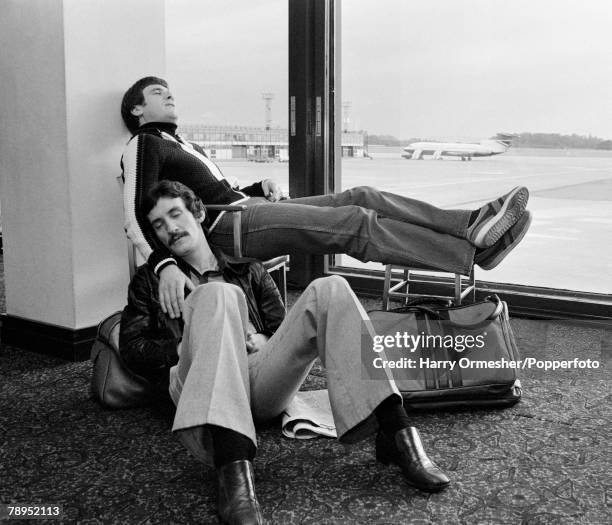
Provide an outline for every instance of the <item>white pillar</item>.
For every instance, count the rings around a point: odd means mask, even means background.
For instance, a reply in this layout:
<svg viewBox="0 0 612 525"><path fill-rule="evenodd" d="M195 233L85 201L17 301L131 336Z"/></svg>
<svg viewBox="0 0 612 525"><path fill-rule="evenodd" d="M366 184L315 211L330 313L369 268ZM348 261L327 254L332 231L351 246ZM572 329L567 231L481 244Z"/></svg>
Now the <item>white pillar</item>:
<svg viewBox="0 0 612 525"><path fill-rule="evenodd" d="M165 23L164 0L3 0L0 21L0 91L3 101L0 123L0 193L2 216L7 317L3 318L3 339L9 325L10 338L14 345L15 320L24 322L20 326L35 329L38 324L51 334L55 327L65 334L82 333L125 304L128 270L120 191L116 178L120 173L120 155L129 136L121 121L120 106L122 94L138 78L149 75L163 76L165 71Z"/></svg>

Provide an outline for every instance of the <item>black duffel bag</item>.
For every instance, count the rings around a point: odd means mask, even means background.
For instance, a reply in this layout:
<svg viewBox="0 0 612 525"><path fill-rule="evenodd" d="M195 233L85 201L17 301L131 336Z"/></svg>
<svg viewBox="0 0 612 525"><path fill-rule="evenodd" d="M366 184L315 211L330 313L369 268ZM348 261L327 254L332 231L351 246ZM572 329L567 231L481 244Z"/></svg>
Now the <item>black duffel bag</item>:
<svg viewBox="0 0 612 525"><path fill-rule="evenodd" d="M391 351L385 348L376 362L377 368L387 359L385 367L394 378L404 398L404 406L408 409L438 409L512 406L520 400L522 393L518 373L521 361L509 320L507 304L493 294L481 302L455 307L451 302L433 298L419 298L406 306L387 311L370 311L369 315L380 345L388 336L397 343Z"/></svg>

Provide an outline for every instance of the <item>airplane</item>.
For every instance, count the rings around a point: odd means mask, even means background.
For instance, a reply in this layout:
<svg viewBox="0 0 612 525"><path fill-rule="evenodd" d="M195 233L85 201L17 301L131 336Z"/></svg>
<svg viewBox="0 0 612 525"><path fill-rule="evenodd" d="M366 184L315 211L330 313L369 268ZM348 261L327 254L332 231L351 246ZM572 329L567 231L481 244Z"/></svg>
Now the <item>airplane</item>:
<svg viewBox="0 0 612 525"><path fill-rule="evenodd" d="M402 150L407 153L402 154L402 158L413 159L423 159L423 155L432 155L432 159L442 159L443 156L449 156L460 157L462 161L466 160L471 161L473 157L479 157L490 156L504 153L510 147L515 134L499 133L494 138L474 143L452 142L418 142L412 143Z"/></svg>

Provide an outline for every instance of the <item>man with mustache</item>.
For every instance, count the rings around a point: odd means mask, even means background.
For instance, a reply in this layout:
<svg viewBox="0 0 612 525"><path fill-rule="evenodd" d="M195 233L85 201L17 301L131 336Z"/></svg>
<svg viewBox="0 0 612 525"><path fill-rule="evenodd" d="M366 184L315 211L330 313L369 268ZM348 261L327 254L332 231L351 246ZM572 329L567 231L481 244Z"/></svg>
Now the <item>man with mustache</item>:
<svg viewBox="0 0 612 525"><path fill-rule="evenodd" d="M300 387L317 357L327 369L327 385L338 436L341 441L349 443L365 438L379 428L376 438L376 456L379 461L399 465L409 485L433 493L449 485L449 479L427 456L417 432L403 408L401 396L389 372L384 380L362 380L361 343L362 324L368 317L345 280L338 276L317 279L309 285L287 315L274 282L260 263L226 256L209 245L200 223L205 219L202 203L189 188L175 181L161 181L148 192L143 206L151 231L172 254L193 285L186 300L182 319L172 318L162 312L158 299L159 280L150 264L141 265L130 284L128 302L121 319L120 350L129 368L158 385L166 385L177 408L172 429L196 458L216 467L219 486L218 511L223 522L231 524L262 524L261 510L256 496L252 462L257 448L255 422L268 420L281 414Z"/></svg>
<svg viewBox="0 0 612 525"><path fill-rule="evenodd" d="M516 187L505 195L476 210L443 210L424 202L363 186L335 194L280 200L283 192L274 181L267 179L241 189L229 181L198 145L186 143L176 134L178 118L174 98L165 79L146 77L136 82L124 95L121 110L124 122L133 135L123 155L124 201L127 234L144 258L160 277L160 301L163 311L179 318L183 307L184 288L192 286L190 280L177 266L175 257L152 235L147 233L147 219L142 207L146 194L161 179L177 180L188 186L206 204L245 204L247 208L242 217L243 250L245 255L263 260L286 254L308 253L313 255L343 253L362 261L370 261L458 273L468 275L474 262L486 270L494 268L521 240L530 225L530 214L524 214L529 195L526 187ZM232 219L226 214L215 212L210 214L208 228L210 243L229 252L233 244ZM512 228L513 236L505 235Z"/></svg>

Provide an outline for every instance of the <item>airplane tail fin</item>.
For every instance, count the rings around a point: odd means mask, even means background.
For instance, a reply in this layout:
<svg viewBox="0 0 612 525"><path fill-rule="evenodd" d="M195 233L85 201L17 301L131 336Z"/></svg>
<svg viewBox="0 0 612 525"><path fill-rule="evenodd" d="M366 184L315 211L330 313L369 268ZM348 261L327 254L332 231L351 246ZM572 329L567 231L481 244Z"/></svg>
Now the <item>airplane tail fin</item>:
<svg viewBox="0 0 612 525"><path fill-rule="evenodd" d="M518 135L510 133L498 133L494 138L497 142L501 144L507 149L511 147L513 139L517 137Z"/></svg>

